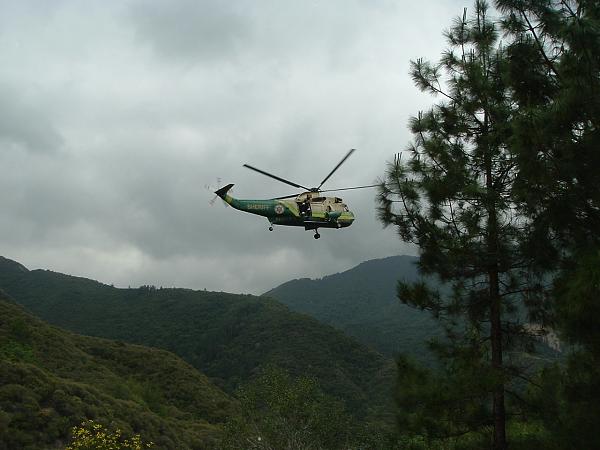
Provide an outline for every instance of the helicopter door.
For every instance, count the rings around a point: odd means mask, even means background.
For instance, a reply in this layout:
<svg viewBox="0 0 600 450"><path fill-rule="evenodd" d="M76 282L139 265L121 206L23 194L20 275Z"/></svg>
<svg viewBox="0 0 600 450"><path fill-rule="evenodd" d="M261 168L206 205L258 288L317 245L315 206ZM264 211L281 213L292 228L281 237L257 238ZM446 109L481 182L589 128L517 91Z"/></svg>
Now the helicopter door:
<svg viewBox="0 0 600 450"><path fill-rule="evenodd" d="M311 210L310 203L308 200L304 200L306 201L298 202L298 206L300 213L301 217L310 217L311 215Z"/></svg>

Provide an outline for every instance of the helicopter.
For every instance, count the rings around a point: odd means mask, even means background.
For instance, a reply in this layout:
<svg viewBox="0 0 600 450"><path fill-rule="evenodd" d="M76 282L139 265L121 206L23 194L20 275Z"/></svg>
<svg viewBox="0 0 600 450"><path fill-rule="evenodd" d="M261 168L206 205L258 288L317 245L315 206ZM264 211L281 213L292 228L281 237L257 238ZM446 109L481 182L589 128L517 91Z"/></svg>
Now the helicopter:
<svg viewBox="0 0 600 450"><path fill-rule="evenodd" d="M320 239L319 228L328 228L339 229L349 227L355 221L355 216L341 198L323 196L322 193L375 187L379 185L369 185L326 190L321 189L324 184L350 156L356 150L352 148L323 180L318 187L309 188L277 176L247 164L242 165L244 167L294 187L304 189L304 192L275 198L261 200L239 199L233 197L228 193L235 184L229 184L215 191L216 195L234 208L249 213L266 217L269 223L269 231L273 231L273 225L296 226L303 227L307 230L315 230L314 239Z"/></svg>

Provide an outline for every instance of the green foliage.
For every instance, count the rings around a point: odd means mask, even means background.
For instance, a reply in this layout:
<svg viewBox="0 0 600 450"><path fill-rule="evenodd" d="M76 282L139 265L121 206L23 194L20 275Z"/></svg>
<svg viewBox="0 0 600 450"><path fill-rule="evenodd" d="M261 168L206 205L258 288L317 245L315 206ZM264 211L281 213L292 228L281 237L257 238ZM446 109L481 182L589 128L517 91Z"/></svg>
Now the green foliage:
<svg viewBox="0 0 600 450"><path fill-rule="evenodd" d="M600 436L597 428L600 421L600 334L598 325L600 289L600 253L596 251L583 256L569 271L564 271L556 284L556 307L563 338L573 344L574 350L569 354L566 365L547 368L540 377L541 389L533 394L532 401L540 405L539 414L546 424L559 448L571 449L600 447Z"/></svg>
<svg viewBox="0 0 600 450"><path fill-rule="evenodd" d="M570 354L567 366L552 366L543 370L536 379L540 387L530 393L529 399L538 409L536 416L541 420L547 444L544 448L557 449L567 449L596 448L600 445L597 428L600 418L599 400L600 374L598 362L590 359L590 354L586 352Z"/></svg>
<svg viewBox="0 0 600 450"><path fill-rule="evenodd" d="M0 358L11 361L34 362L33 349L29 346L13 340L7 339L3 339L0 343Z"/></svg>
<svg viewBox="0 0 600 450"><path fill-rule="evenodd" d="M397 399L399 407L399 429L418 435L426 436L432 440L464 435L473 430L478 430L482 423L487 423L489 411L478 399L488 391L489 375L484 372L475 376L481 366L475 358L469 359L470 365L465 364L466 357L459 361L463 367L435 373L412 365L402 358L398 361L398 382Z"/></svg>
<svg viewBox="0 0 600 450"><path fill-rule="evenodd" d="M45 320L75 332L165 349L174 353L207 375L222 388L231 393L242 383L249 382L265 365L275 364L295 375L313 375L326 393L342 400L357 417L390 411L389 396L393 381L393 363L330 327L322 325L314 319L293 312L273 300L250 296L180 289L165 289L146 287L138 289L118 289L89 280L41 270L30 271L11 261L0 259L0 286L20 303ZM114 395L142 402L158 415L165 413L152 405L161 401L140 392L140 387L118 383L108 387ZM100 353L103 360L111 361L110 353Z"/></svg>
<svg viewBox="0 0 600 450"><path fill-rule="evenodd" d="M398 295L401 301L416 308L429 311L445 326L447 339L432 342L431 348L440 360L440 374L428 374L400 362L399 403L405 410L399 417L408 436L424 435L432 439L453 439L457 436L467 436L459 442L472 441L476 449L493 440L494 449L505 449L507 416L523 416L526 404L519 401L519 382L527 371L517 355L527 352L533 343L523 319L536 317L543 320L546 312L542 273L534 271L533 259L523 248L523 234L529 224L519 214L521 206L514 194L517 162L511 148L513 133L511 125L519 111L514 108L513 92L507 82L508 54L499 42L498 24L488 18L488 3L477 0L472 14L458 18L446 33L449 46L437 65L420 59L411 63L411 73L417 88L443 99L427 111L420 113L409 122L414 138L407 151L390 164L380 188L378 213L383 224L395 227L402 240L418 245L420 254L419 269L423 275L436 275L447 286L444 292L423 282L398 283ZM510 393L515 393L513 403L505 399Z"/></svg>
<svg viewBox="0 0 600 450"><path fill-rule="evenodd" d="M153 447L153 442L144 443L138 433L130 438L124 438L120 429L112 430L107 429L100 424L90 420L83 422L80 426L73 427L71 441L65 450L140 450Z"/></svg>
<svg viewBox="0 0 600 450"><path fill-rule="evenodd" d="M556 282L556 310L560 322L562 334L564 338L586 350L596 357L600 357L600 328L598 324L600 313L600 250L593 250L584 254L579 253L579 259L569 269L565 269Z"/></svg>
<svg viewBox="0 0 600 450"><path fill-rule="evenodd" d="M562 338L573 345L574 350L569 356L566 366L547 370L541 378L542 391L534 398L545 407L539 411L559 448L597 448L600 444L596 427L600 420L598 385L600 361L600 337L598 323L600 224L600 151L600 76L600 3L589 0L573 0L557 2L548 0L496 0L505 17L504 26L508 33L510 58L510 84L517 94L518 107L522 112L513 124L513 147L519 167L516 193L525 205L523 212L532 222L528 248L539 266L556 269L558 274L553 295L555 310L554 324Z"/></svg>
<svg viewBox="0 0 600 450"><path fill-rule="evenodd" d="M387 436L379 430L359 425L345 409L342 403L323 393L315 379L307 377L292 378L286 371L274 366L266 367L259 377L250 383L239 388L237 394L242 412L241 416L232 418L226 425L226 435L221 445L224 450L269 449L344 449L353 448L357 449L396 448L393 436Z"/></svg>
<svg viewBox="0 0 600 450"><path fill-rule="evenodd" d="M55 448L67 440L72 427L88 419L120 429L124 436L142 435L152 440L160 448L206 448L216 439L226 418L236 413L234 402L193 368L168 352L88 337L76 336L48 325L24 312L21 308L0 298L0 374L0 449L26 449ZM27 345L27 358L13 349Z"/></svg>
<svg viewBox="0 0 600 450"><path fill-rule="evenodd" d="M600 152L600 3L586 0L497 0L506 39L495 60L479 59L480 68L461 72L463 66L494 48L494 23L485 28L485 3L476 2L477 30L464 17L446 34L453 49L445 53L439 66L417 60L413 65L413 77L420 89L445 96L447 102L410 121L416 143L409 149L416 157L404 165L397 161L390 168L382 190L380 218L397 227L402 238L417 243L423 251L421 269L441 274L442 279L456 280L457 268L473 271L495 260L502 282L521 290L520 276L528 280L547 270L560 270L551 297L542 295L541 283L535 282L522 301L531 319L543 326L554 325L574 347L565 365L546 367L524 396L524 386L506 384L514 372L513 363L500 379L497 372L481 371L482 384L504 384L510 411L516 402L526 405L526 421L507 421L512 448L595 448L600 445L596 428L600 420L598 405L600 354L598 323L600 223ZM451 342L461 342L456 347L433 346L445 362L440 375L400 362L399 403L407 408L400 415L400 424L413 431L420 429L427 440L441 434L461 433L460 422L478 418L465 404L448 417L437 408L449 402L456 408L464 397L459 380L480 357L467 358L486 346L468 345L486 337L489 328L471 325L488 317L479 293L464 294L464 283L454 284L452 297L445 299L419 285L400 284L398 293L410 304L431 310L440 316L466 314L466 333L449 328ZM518 261L527 261L520 274L502 270ZM495 232L502 238L490 248L489 243ZM520 310L516 305L500 311L505 314ZM453 445L469 447L461 436ZM479 178L469 175L473 167L480 169ZM417 215L419 205L428 211ZM518 226L506 235L512 222ZM462 435L471 440L473 431ZM485 283L485 273L476 281ZM400 203L402 214L393 209ZM493 183L482 183L499 175Z"/></svg>
<svg viewBox="0 0 600 450"><path fill-rule="evenodd" d="M590 244L597 245L600 220L600 193L597 187L600 183L600 155L597 150L600 144L600 80L597 75L600 71L600 6L596 0L573 0L558 2L547 0L496 0L505 18L504 25L509 34L510 70L510 85L517 93L518 107L522 112L512 125L515 133L512 145L519 164L518 192L527 206L526 212L535 225L535 248L545 248L541 258L555 251L550 263L556 263L562 247L575 245L581 249Z"/></svg>
<svg viewBox="0 0 600 450"><path fill-rule="evenodd" d="M396 398L399 407L398 414L398 425L401 435L402 448L411 449L437 449L444 450L493 448L489 428L479 426L488 422L489 411L477 399L490 383L489 378L494 374L487 368L482 366L482 372L478 373L478 361L474 358L471 366L464 364L465 358L456 359L463 365L458 368L443 367L439 371L423 367L416 363L405 358L399 358ZM510 448L526 450L536 448L553 449L557 448L555 439L540 420L533 420L515 416L507 420L507 434L510 438ZM532 389L527 401L532 403L532 408L529 412L539 413L550 403L547 398L542 402L543 389ZM551 371L550 366L543 371Z"/></svg>
<svg viewBox="0 0 600 450"><path fill-rule="evenodd" d="M228 435L224 448L238 449L261 448L343 448L347 444L351 418L344 410L343 405L332 398L327 398L319 389L316 380L304 377L293 380L288 374L280 369L269 367L254 381L240 388L236 395L241 404L242 416L229 422L226 428Z"/></svg>
<svg viewBox="0 0 600 450"><path fill-rule="evenodd" d="M21 319L15 319L9 322L7 333L0 338L0 359L4 359L12 361L33 362L35 361L33 350L30 344L31 338L31 331L25 321Z"/></svg>

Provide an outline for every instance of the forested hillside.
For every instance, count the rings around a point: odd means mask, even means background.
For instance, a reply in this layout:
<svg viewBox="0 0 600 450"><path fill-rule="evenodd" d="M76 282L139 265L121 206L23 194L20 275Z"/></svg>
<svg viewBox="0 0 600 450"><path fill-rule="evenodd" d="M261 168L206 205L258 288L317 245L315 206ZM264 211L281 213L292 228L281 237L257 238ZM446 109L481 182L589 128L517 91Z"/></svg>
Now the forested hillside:
<svg viewBox="0 0 600 450"><path fill-rule="evenodd" d="M273 300L246 295L148 287L133 289L119 289L90 280L43 270L29 270L14 261L0 259L0 287L33 313L53 324L78 333L115 339L169 350L199 369L225 390L231 393L240 384L256 375L262 367L273 364L287 370L292 376L307 375L315 377L325 392L344 401L357 417L389 411L394 368L390 360L312 318L293 312Z"/></svg>
<svg viewBox="0 0 600 450"><path fill-rule="evenodd" d="M305 313L339 329L363 343L371 346L388 355L404 354L427 364L433 363L434 358L427 343L433 339L443 339L444 335L440 323L433 318L430 312L402 303L398 297L397 285L398 281L408 283L423 281L432 288L440 287L440 283L433 278L425 278L419 275L417 268L418 257L402 255L367 261L347 271L327 276L320 279L300 279L287 282L263 294L285 304L295 311ZM557 358L558 353L540 340L535 345L537 353L543 356L537 364ZM522 321L528 319L523 314ZM527 358L533 355L522 355Z"/></svg>
<svg viewBox="0 0 600 450"><path fill-rule="evenodd" d="M280 301L296 311L308 314L339 329L363 343L371 346L388 355L402 353L410 355L420 360L430 360L426 341L441 334L441 329L436 321L432 319L429 313L403 304L398 300L396 288L398 280L413 282L420 279L416 265L418 258L410 256L396 256L365 262L347 271L317 279L300 279L287 282L263 294Z"/></svg>
<svg viewBox="0 0 600 450"><path fill-rule="evenodd" d="M218 438L222 423L238 410L235 402L197 370L169 352L97 338L79 336L48 325L25 311L0 291L0 449L29 449L64 448L71 428L88 418L124 431L124 435L140 434L163 449L205 448Z"/></svg>

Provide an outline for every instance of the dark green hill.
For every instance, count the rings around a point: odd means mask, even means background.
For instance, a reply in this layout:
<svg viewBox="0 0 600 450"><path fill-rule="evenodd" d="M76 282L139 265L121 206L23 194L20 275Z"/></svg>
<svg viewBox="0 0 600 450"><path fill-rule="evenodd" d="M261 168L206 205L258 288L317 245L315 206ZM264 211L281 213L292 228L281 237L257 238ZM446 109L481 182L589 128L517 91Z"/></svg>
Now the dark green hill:
<svg viewBox="0 0 600 450"><path fill-rule="evenodd" d="M416 266L418 258L410 256L395 256L386 258L367 261L347 271L315 280L307 279L294 280L283 284L264 294L285 304L295 311L307 314L348 334L364 344L369 345L388 355L403 353L427 364L434 364L435 359L428 350L426 342L434 337L445 338L440 324L426 311L422 311L401 303L395 294L398 280L413 282L421 279ZM536 353L542 356L544 361L554 361L560 355L541 341L536 346ZM540 362L535 362L536 354L520 354L520 358L531 360L531 366L538 366ZM434 287L439 287L440 283L430 277L427 282ZM527 321L526 314L520 313L521 322Z"/></svg>
<svg viewBox="0 0 600 450"><path fill-rule="evenodd" d="M441 330L437 322L430 317L429 313L401 304L396 295L396 287L398 280L415 281L419 279L416 264L418 258L410 256L395 256L387 258L367 261L350 270L315 280L307 279L299 279L287 282L263 294L285 304L293 310L307 314L339 329L363 343L371 346L386 354L406 353L420 360L428 360L425 340L441 335Z"/></svg>
<svg viewBox="0 0 600 450"><path fill-rule="evenodd" d="M144 439L156 442L158 449L205 448L219 435L219 425L237 409L232 400L198 371L169 352L97 338L79 336L51 326L29 314L0 291L0 450L64 448L70 429L87 418L118 428L128 433L140 433Z"/></svg>
<svg viewBox="0 0 600 450"><path fill-rule="evenodd" d="M383 405L389 405L394 368L390 360L310 317L293 312L274 300L252 296L176 289L157 289L149 286L136 289L119 289L90 280L42 270L28 270L15 262L1 258L0 263L0 287L35 314L51 323L78 333L109 338L166 349L175 353L210 377L229 392L258 373L260 368L268 364L280 366L294 376L305 375L315 376L324 391L346 402L350 410L360 417L372 408L379 410Z"/></svg>

